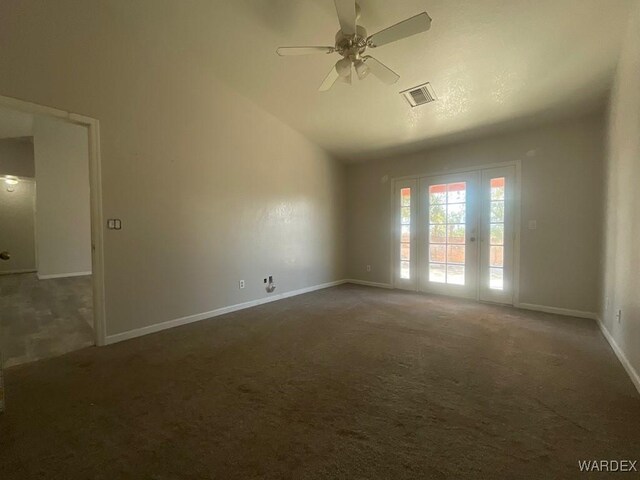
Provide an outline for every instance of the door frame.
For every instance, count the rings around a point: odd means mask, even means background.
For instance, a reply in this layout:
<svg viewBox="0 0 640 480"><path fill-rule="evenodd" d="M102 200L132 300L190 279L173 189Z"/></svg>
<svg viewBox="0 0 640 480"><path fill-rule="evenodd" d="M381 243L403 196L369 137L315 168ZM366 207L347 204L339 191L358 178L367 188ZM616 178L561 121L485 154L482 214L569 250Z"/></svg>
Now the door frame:
<svg viewBox="0 0 640 480"><path fill-rule="evenodd" d="M513 306L519 306L520 286L520 248L521 226L521 201L522 179L522 161L519 159L510 161L476 165L451 169L442 168L424 171L420 173L405 176L391 177L389 194L391 207L390 224L390 255L389 282L392 288L397 288L394 274L395 270L394 260L395 244L395 231L396 213L394 209L395 199L396 182L420 179L422 177L428 177L461 173L478 172L487 169L511 166L515 167L514 223L513 268ZM476 288L475 300L480 301L479 294L479 288ZM420 249L418 249L418 263L420 260ZM417 285L414 291L418 291Z"/></svg>
<svg viewBox="0 0 640 480"><path fill-rule="evenodd" d="M0 96L0 106L26 113L54 118L85 127L87 128L89 149L88 155L89 161L90 204L91 220L92 258L92 276L94 328L94 339L97 346L105 345L106 331L106 321L104 277L104 253L102 191L100 143L100 128L98 120L87 116L6 96Z"/></svg>

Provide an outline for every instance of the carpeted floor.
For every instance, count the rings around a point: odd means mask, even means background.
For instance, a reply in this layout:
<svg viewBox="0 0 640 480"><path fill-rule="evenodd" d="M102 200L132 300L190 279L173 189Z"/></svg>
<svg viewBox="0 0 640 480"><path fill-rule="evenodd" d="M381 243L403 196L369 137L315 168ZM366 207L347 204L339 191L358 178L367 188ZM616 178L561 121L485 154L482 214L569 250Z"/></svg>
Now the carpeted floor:
<svg viewBox="0 0 640 480"><path fill-rule="evenodd" d="M18 274L0 275L0 353L5 367L8 367L37 360L56 356L86 347L94 344L92 293L92 279L91 275L40 280L35 273Z"/></svg>
<svg viewBox="0 0 640 480"><path fill-rule="evenodd" d="M640 452L640 397L594 322L433 296L346 285L280 301L102 348L91 348L6 370L7 413L0 415L0 478L86 479L379 478L532 478L539 479L580 478L579 459L638 459Z"/></svg>

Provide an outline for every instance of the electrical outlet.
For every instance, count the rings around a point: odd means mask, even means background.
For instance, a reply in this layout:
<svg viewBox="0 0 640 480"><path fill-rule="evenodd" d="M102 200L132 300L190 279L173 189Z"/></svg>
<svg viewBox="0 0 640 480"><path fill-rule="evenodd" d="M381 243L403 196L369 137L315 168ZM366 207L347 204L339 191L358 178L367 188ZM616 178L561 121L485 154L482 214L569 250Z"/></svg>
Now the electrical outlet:
<svg viewBox="0 0 640 480"><path fill-rule="evenodd" d="M240 280L239 283L239 289L244 289L245 287L245 282L244 280Z"/></svg>
<svg viewBox="0 0 640 480"><path fill-rule="evenodd" d="M269 293L272 293L276 288L273 275L269 275L268 277L268 283L266 287L266 291ZM265 279L265 284L267 280L267 279Z"/></svg>
<svg viewBox="0 0 640 480"><path fill-rule="evenodd" d="M366 270L367 272L371 272L371 265L366 265Z"/></svg>
<svg viewBox="0 0 640 480"><path fill-rule="evenodd" d="M621 323L622 312L621 309L618 309L616 315L616 316L618 323Z"/></svg>

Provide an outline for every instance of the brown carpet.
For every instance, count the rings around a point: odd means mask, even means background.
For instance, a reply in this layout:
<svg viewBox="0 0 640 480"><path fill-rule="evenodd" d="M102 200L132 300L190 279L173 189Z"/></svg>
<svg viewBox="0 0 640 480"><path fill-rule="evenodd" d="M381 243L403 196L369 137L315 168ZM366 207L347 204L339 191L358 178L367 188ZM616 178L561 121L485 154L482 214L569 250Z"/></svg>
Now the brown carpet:
<svg viewBox="0 0 640 480"><path fill-rule="evenodd" d="M638 459L640 452L640 397L594 322L446 298L346 285L261 306L103 348L92 348L6 370L7 412L0 416L0 478L92 479L319 478L579 478L578 459Z"/></svg>

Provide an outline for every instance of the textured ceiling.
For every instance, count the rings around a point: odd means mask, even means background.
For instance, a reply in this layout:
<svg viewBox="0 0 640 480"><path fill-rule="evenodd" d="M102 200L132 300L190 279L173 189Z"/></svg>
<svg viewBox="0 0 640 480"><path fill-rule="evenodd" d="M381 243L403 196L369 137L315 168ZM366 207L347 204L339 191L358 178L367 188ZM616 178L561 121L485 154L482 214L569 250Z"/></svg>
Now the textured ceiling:
<svg viewBox="0 0 640 480"><path fill-rule="evenodd" d="M151 57L142 59L150 63L172 54L183 55L204 71L212 72L236 90L335 155L348 160L364 160L476 135L602 108L610 86L631 1L620 0L360 0L362 15L360 21L371 34L425 10L434 19L430 31L367 51L402 76L396 84L387 87L372 76L348 86L340 83L327 93L316 90L339 56L324 54L282 58L274 52L279 45L331 45L339 25L332 0L204 0L174 1L140 0L103 3L111 12L112 21L123 22L125 30L153 48ZM411 109L399 91L429 81L438 96L437 102Z"/></svg>
<svg viewBox="0 0 640 480"><path fill-rule="evenodd" d="M392 2L381 0L361 0L361 23L371 33L425 10L433 17L432 30L398 42L367 51L401 75L398 84L387 86L371 76L351 86L338 84L328 92L318 92L317 87L339 56L322 54L296 57L280 57L275 54L276 47L290 45L331 45L338 26L332 0L286 1L238 0L221 4L211 23L210 37L226 48L211 48L210 56L224 68L217 69L225 79L245 95L328 150L345 159L361 160L441 142L480 131L496 131L524 122L537 121L600 108L605 101L616 63L621 35L630 3L624 0L407 0ZM412 109L397 92L427 81L431 82L439 99L436 103Z"/></svg>

